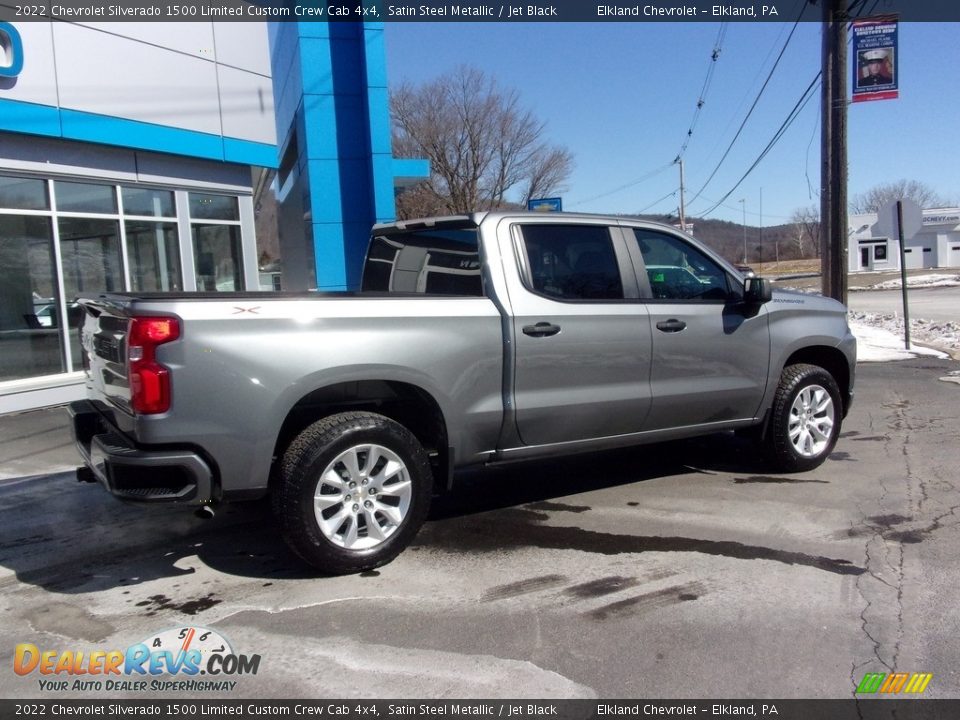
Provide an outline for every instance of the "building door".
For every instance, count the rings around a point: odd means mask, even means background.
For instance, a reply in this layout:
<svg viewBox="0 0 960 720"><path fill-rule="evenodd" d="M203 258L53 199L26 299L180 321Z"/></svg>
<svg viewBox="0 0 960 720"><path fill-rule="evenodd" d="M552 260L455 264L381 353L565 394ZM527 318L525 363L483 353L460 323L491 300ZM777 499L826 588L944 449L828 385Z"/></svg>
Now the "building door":
<svg viewBox="0 0 960 720"><path fill-rule="evenodd" d="M861 258L860 269L865 270L869 269L870 265L870 247L861 247L860 252Z"/></svg>

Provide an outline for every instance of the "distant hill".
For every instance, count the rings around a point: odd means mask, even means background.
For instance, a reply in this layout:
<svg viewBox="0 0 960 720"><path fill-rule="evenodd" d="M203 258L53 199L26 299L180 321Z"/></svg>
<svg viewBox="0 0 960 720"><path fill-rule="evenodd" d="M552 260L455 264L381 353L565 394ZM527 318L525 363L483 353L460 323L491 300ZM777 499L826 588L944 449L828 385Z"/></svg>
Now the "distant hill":
<svg viewBox="0 0 960 720"><path fill-rule="evenodd" d="M686 222L693 225L692 235L728 260L737 264L743 262L744 246L744 233L746 235L747 263L768 262L774 260L779 252L779 259L784 260L798 259L800 257L796 242L797 233L795 225L791 224L762 227L762 253L761 249L761 228L756 226L746 226L746 233L743 225L721 220L693 218L687 217ZM679 226L679 221L674 218L668 222L662 215L632 215L645 219ZM811 256L808 243L806 255Z"/></svg>

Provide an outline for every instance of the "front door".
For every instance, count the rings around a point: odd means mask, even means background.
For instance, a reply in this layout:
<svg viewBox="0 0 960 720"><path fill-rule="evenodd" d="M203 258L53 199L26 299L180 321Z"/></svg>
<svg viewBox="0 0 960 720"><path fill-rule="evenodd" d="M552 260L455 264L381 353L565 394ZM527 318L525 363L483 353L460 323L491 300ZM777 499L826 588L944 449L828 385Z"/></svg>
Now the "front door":
<svg viewBox="0 0 960 720"><path fill-rule="evenodd" d="M641 276L641 294L647 294L652 336L651 385L652 403L645 430L716 424L755 417L765 393L769 362L769 332L767 311L762 306L751 310L731 298L743 293L739 283L714 260L687 240L664 231L634 228L632 240L642 258L648 291Z"/></svg>

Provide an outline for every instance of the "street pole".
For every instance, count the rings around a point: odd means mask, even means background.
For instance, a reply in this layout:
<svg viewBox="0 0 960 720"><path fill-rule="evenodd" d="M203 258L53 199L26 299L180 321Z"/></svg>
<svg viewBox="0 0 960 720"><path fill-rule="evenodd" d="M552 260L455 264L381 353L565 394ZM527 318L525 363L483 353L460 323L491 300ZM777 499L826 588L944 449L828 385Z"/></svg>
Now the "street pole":
<svg viewBox="0 0 960 720"><path fill-rule="evenodd" d="M680 193L679 216L681 228L681 232L686 232L685 213L684 186L684 163L683 158L679 159L680 173Z"/></svg>
<svg viewBox="0 0 960 720"><path fill-rule="evenodd" d="M763 237L762 192L762 186L759 191L759 236L760 258L760 264L762 270L763 244Z"/></svg>
<svg viewBox="0 0 960 720"><path fill-rule="evenodd" d="M742 206L743 220L742 224L743 232L743 264L746 265L747 263L747 238L745 218L745 197L739 200Z"/></svg>
<svg viewBox="0 0 960 720"><path fill-rule="evenodd" d="M905 243L903 221L903 203L899 199L896 204L897 220L897 229L900 248L899 253L900 257L901 273L902 297L904 320L904 335L905 349L909 351L911 347L907 276L905 253Z"/></svg>
<svg viewBox="0 0 960 720"><path fill-rule="evenodd" d="M846 0L823 0L822 51L821 209L822 237L825 247L821 257L822 285L823 294L846 304L847 300L847 145L846 111L847 97L847 16L844 8Z"/></svg>

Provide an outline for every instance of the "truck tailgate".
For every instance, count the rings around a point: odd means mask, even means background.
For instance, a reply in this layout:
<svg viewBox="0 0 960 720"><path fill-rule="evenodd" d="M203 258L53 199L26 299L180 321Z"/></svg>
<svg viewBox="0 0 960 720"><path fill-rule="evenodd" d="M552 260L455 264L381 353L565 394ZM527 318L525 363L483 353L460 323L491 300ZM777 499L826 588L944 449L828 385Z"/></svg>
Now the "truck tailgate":
<svg viewBox="0 0 960 720"><path fill-rule="evenodd" d="M80 303L85 312L81 330L81 342L84 368L87 373L88 381L93 397L103 399L126 412L131 412L131 394L128 374L127 351L127 337L129 325L128 307L121 303L105 302L101 300L81 299Z"/></svg>

